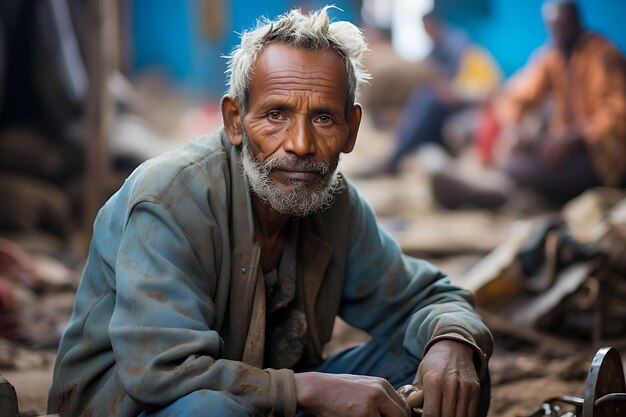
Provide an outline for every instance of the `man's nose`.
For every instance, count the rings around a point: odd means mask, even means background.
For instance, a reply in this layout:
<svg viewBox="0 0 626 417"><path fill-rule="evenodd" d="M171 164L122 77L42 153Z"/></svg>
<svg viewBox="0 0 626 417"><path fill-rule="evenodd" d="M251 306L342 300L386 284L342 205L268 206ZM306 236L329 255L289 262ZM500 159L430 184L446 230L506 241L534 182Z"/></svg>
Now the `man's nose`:
<svg viewBox="0 0 626 417"><path fill-rule="evenodd" d="M316 151L315 136L313 128L305 118L299 118L294 120L287 132L287 137L284 143L284 150L287 152L293 153L299 156L305 156L314 154Z"/></svg>

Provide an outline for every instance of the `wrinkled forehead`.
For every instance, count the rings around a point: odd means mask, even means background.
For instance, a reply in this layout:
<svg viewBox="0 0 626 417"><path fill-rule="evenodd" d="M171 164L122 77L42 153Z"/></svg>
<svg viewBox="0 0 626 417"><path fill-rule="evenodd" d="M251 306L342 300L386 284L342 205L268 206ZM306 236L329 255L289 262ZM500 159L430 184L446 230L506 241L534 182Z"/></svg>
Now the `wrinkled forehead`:
<svg viewBox="0 0 626 417"><path fill-rule="evenodd" d="M343 59L339 53L331 49L324 49L312 51L281 43L273 43L264 48L258 56L252 72L250 87L250 96L264 94L276 89L290 91L313 92L322 93L330 99L334 98L341 101L343 105L347 99L348 89L348 76Z"/></svg>

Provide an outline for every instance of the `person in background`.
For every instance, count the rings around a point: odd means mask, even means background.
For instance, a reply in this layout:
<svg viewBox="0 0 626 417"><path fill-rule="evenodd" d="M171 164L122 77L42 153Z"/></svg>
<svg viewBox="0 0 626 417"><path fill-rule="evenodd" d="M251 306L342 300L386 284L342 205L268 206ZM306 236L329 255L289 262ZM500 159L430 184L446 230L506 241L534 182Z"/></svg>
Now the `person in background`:
<svg viewBox="0 0 626 417"><path fill-rule="evenodd" d="M499 201L501 206L515 190L530 190L544 201L560 205L591 187L604 185L622 187L626 185L626 63L623 55L616 46L603 36L585 29L576 3L569 0L552 0L543 4L542 14L553 40L535 52L527 65L512 77L493 104L500 121L501 131L500 140L504 149L498 165L501 174L496 187L488 189L477 184L465 181L452 170L439 172L433 179L435 197L445 205L456 206L466 204L480 206L483 201ZM533 111L537 112L547 99L551 99L547 117L548 125L544 132L535 130L530 133L524 129L523 118Z"/></svg>
<svg viewBox="0 0 626 417"><path fill-rule="evenodd" d="M220 102L224 128L141 165L100 211L95 223L90 252L76 297L73 313L59 348L49 400L49 411L66 417L79 416L155 417L160 416L294 416L300 412L322 417L411 416L408 404L395 389L407 383L422 389L424 415L485 417L489 401L488 361L493 345L491 334L474 310L470 293L452 285L447 277L427 262L403 255L397 243L377 224L374 213L350 182L337 172L340 155L353 151L363 109L354 101L359 87L368 77L360 62L367 45L359 29L347 22L330 22L326 8L305 16L297 9L244 33L229 62L229 92ZM323 358L322 347L329 341L336 315L373 336L371 341Z"/></svg>
<svg viewBox="0 0 626 417"><path fill-rule="evenodd" d="M383 174L396 174L404 157L427 142L446 146L443 137L443 125L452 114L471 105L480 103L486 97L500 84L502 77L500 69L487 51L471 41L464 32L447 24L438 12L433 11L423 16L423 26L433 43L432 50L425 61L432 69L432 74L426 82L415 87L402 112L394 133L394 146L391 155L382 163L369 170L358 173L359 177L368 177Z"/></svg>

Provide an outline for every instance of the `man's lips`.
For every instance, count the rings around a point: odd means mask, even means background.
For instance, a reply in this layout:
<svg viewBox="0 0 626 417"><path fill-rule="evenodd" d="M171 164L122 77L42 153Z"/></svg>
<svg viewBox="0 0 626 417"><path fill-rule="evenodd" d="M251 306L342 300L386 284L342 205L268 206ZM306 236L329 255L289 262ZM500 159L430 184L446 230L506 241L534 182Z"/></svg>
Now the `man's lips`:
<svg viewBox="0 0 626 417"><path fill-rule="evenodd" d="M287 170L289 169L277 169L272 172L277 178L279 180L285 180L291 182L311 182L319 180L321 174L317 171Z"/></svg>

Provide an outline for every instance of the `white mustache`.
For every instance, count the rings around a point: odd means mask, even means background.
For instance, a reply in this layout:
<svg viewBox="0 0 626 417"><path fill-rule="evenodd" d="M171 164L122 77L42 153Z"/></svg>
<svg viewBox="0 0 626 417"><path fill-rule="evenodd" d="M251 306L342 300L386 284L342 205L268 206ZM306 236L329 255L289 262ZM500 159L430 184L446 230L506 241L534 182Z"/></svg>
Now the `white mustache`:
<svg viewBox="0 0 626 417"><path fill-rule="evenodd" d="M257 163L260 169L267 173L277 170L295 171L302 172L313 172L318 174L321 176L327 175L330 171L330 167L327 163L315 161L309 158L301 158L295 155L291 155L283 158L274 158L262 163Z"/></svg>

